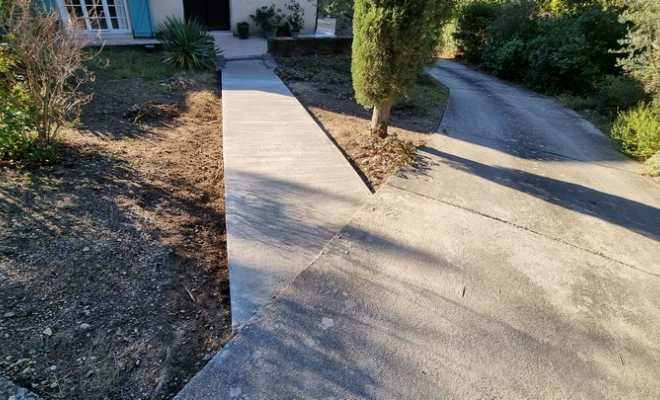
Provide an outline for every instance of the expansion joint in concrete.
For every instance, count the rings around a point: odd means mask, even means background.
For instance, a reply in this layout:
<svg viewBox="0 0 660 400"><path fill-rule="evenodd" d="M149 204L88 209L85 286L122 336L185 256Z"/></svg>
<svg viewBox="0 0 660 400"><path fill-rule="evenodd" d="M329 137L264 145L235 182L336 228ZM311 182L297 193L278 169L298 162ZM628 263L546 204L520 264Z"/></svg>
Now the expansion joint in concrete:
<svg viewBox="0 0 660 400"><path fill-rule="evenodd" d="M511 226L548 239L594 255L616 263L626 267L634 269L641 272L652 276L656 278L660 278L660 275L654 273L613 258L606 255L600 252L594 251L574 244L560 238L554 237L518 224L466 207L457 204L452 202L440 199L415 192L412 192L407 189L391 183L391 187L401 191L447 205L453 207Z"/></svg>

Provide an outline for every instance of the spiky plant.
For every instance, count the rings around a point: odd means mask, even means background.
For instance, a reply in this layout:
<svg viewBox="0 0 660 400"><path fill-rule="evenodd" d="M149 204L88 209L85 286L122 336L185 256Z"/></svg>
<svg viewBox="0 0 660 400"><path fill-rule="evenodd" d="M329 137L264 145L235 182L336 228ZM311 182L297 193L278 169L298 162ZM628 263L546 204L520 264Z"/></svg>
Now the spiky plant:
<svg viewBox="0 0 660 400"><path fill-rule="evenodd" d="M166 21L162 22L157 26L156 33L157 39L162 43L165 53L164 63L180 68L188 70L192 69L203 70L207 69L211 70L217 68L216 58L219 52L216 48L212 37L206 32L201 23L195 20L189 20L185 21L179 18L173 17L168 17Z"/></svg>

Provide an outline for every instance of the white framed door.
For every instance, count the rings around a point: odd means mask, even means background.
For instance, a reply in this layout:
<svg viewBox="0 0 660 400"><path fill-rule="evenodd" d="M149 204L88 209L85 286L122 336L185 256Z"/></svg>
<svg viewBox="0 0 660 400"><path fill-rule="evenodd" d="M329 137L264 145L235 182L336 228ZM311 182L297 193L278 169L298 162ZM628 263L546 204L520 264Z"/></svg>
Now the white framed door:
<svg viewBox="0 0 660 400"><path fill-rule="evenodd" d="M127 6L127 0L58 0L62 16L69 28L92 32L117 33L131 33L129 14Z"/></svg>

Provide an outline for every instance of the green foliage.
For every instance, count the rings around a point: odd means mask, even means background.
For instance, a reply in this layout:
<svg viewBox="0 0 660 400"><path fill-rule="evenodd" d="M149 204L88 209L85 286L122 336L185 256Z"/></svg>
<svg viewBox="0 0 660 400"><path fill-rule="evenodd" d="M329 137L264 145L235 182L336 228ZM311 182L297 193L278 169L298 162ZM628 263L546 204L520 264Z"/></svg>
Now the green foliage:
<svg viewBox="0 0 660 400"><path fill-rule="evenodd" d="M492 1L480 0L468 4L461 8L457 22L457 28L454 34L459 51L461 51L465 60L471 63L480 63L488 38L488 32L491 25L498 17L501 11L501 5Z"/></svg>
<svg viewBox="0 0 660 400"><path fill-rule="evenodd" d="M255 14L250 15L250 17L255 23L259 27L265 32L275 32L282 23L284 16L281 9L277 9L274 3L269 6L263 6L256 9Z"/></svg>
<svg viewBox="0 0 660 400"><path fill-rule="evenodd" d="M0 103L0 161L7 160L25 161L39 163L45 163L54 162L56 158L56 150L54 146L45 145L35 140L34 129L35 111L26 82L16 75L16 56L5 46L0 45L0 99L3 99Z"/></svg>
<svg viewBox="0 0 660 400"><path fill-rule="evenodd" d="M414 87L418 72L426 65L430 63L441 34L441 26L450 19L454 4L453 0L424 0L393 2L386 0L358 0L355 4L352 70L353 85L358 103L366 107L373 107L372 131L381 136L386 136L391 106L401 97L409 93Z"/></svg>
<svg viewBox="0 0 660 400"><path fill-rule="evenodd" d="M522 79L529 68L530 61L527 46L525 42L518 38L514 37L502 45L497 47L493 46L489 46L484 58L484 68L504 78L517 80Z"/></svg>
<svg viewBox="0 0 660 400"><path fill-rule="evenodd" d="M174 17L168 17L165 21L160 23L156 29L156 37L164 45L165 55L164 63L176 67L186 70L196 69L197 70L212 70L217 68L216 58L218 53L212 37L206 32L201 24L195 20L184 20Z"/></svg>
<svg viewBox="0 0 660 400"><path fill-rule="evenodd" d="M305 11L301 5L295 0L291 0L286 6L290 13L290 15L286 18L289 24L292 31L301 31L304 27L304 19Z"/></svg>
<svg viewBox="0 0 660 400"><path fill-rule="evenodd" d="M353 83L358 102L366 107L387 103L393 104L399 96L409 93L414 86L417 75L424 65L430 62L441 31L442 24L449 19L453 3L445 0L423 0L403 2L395 5L383 0L358 0L355 5L353 53L352 68Z"/></svg>
<svg viewBox="0 0 660 400"><path fill-rule="evenodd" d="M656 96L660 96L660 22L660 0L632 0L628 2L626 11L621 15L621 21L629 26L627 38L620 40L628 57L619 60L619 64L632 76L644 84L648 92Z"/></svg>
<svg viewBox="0 0 660 400"><path fill-rule="evenodd" d="M458 46L457 41L454 36L454 33L456 29L456 22L457 21L453 20L443 25L437 47L436 48L436 54L442 57L447 57L454 58L458 51Z"/></svg>
<svg viewBox="0 0 660 400"><path fill-rule="evenodd" d="M335 17L343 14L351 16L353 15L354 5L354 0L318 0L318 5L317 3L319 17Z"/></svg>
<svg viewBox="0 0 660 400"><path fill-rule="evenodd" d="M6 50L3 55L12 58L9 64L3 61L6 67L3 76L3 85L13 116L5 116L3 120L12 120L11 129L14 133L21 131L29 125L37 134L32 154L36 158L46 157L56 140L62 126L78 118L81 106L91 100L91 95L80 92L80 86L94 79L93 74L89 73L83 64L87 58L83 49L89 41L74 31L66 31L57 14L48 11L30 0L4 0L0 14L0 25L5 30ZM19 136L12 135L13 152L25 151L29 143Z"/></svg>
<svg viewBox="0 0 660 400"><path fill-rule="evenodd" d="M625 110L635 106L648 98L641 83L636 80L629 77L621 76L607 76L601 85L598 97L598 103L597 107L599 112L603 113L614 112L620 110Z"/></svg>
<svg viewBox="0 0 660 400"><path fill-rule="evenodd" d="M456 37L467 61L481 64L485 69L505 78L521 80L537 90L550 94L566 92L584 95L595 94L604 75L618 75L621 71L616 65L617 51L621 39L625 36L626 28L618 19L621 9L614 7L606 7L598 1L563 2L561 8L557 2L545 4L531 0L513 0L505 2L479 0L463 7L463 14L458 18ZM550 7L555 12L549 12L543 7Z"/></svg>
<svg viewBox="0 0 660 400"><path fill-rule="evenodd" d="M658 152L647 160L644 165L644 173L650 176L655 177L660 177L660 150Z"/></svg>
<svg viewBox="0 0 660 400"><path fill-rule="evenodd" d="M539 24L537 36L528 43L529 67L525 74L525 82L536 90L550 94L557 94L563 91L574 93L585 93L594 89L594 85L599 76L599 70L591 61L590 54L591 50L589 42L574 21L563 18L551 18L543 21Z"/></svg>
<svg viewBox="0 0 660 400"><path fill-rule="evenodd" d="M660 106L657 104L642 104L637 107L624 112L620 112L612 130L611 136L615 139L621 142L622 150L625 153L642 160L650 158L660 150Z"/></svg>
<svg viewBox="0 0 660 400"><path fill-rule="evenodd" d="M7 158L20 158L29 151L33 140L27 134L33 129L31 112L32 106L24 82L17 82L15 74L15 65L17 61L15 55L5 46L0 45L0 99L3 99L0 103L0 160Z"/></svg>

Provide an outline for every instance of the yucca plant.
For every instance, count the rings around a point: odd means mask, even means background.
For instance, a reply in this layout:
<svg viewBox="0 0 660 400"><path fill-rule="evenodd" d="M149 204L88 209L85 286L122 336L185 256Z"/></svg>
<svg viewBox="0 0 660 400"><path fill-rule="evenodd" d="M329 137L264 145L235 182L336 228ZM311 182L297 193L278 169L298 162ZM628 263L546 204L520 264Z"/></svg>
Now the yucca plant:
<svg viewBox="0 0 660 400"><path fill-rule="evenodd" d="M195 20L189 20L185 21L175 17L168 17L166 21L162 22L157 26L156 33L156 37L163 45L165 53L164 63L183 69L196 69L200 70L209 69L211 70L217 68L216 59L218 52L215 46L213 38L206 32L201 23Z"/></svg>

